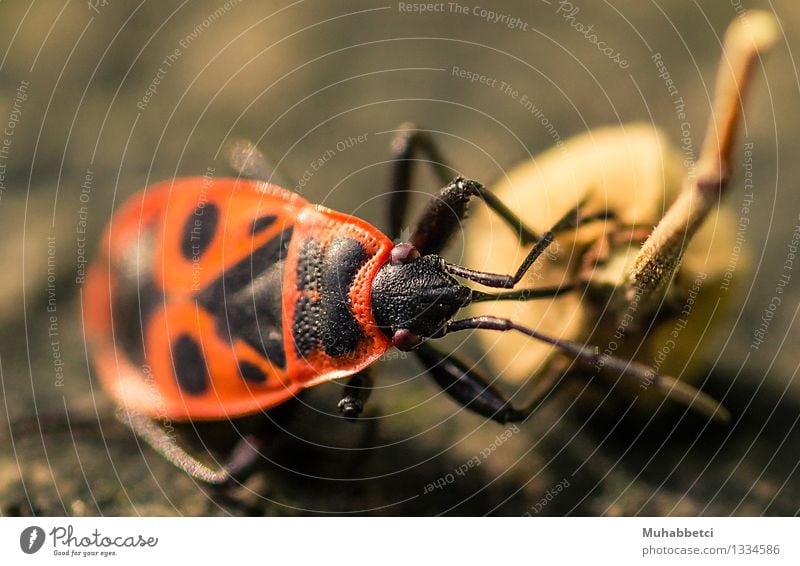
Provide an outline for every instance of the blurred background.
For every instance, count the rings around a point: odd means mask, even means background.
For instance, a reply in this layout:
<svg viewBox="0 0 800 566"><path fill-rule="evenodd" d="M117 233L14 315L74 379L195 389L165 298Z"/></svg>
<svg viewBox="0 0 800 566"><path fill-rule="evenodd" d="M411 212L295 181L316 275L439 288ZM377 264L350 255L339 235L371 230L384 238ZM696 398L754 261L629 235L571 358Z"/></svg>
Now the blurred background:
<svg viewBox="0 0 800 566"><path fill-rule="evenodd" d="M104 2L46 1L1 3L0 9L0 216L3 274L0 278L0 512L4 515L271 515L351 513L405 515L663 515L796 514L800 508L800 382L797 377L799 275L788 282L764 343L756 352L748 348L774 293L800 212L797 198L800 84L796 62L800 17L792 1L666 2L627 0L608 2L537 0L529 2L441 3L438 12L419 13L419 4L400 2ZM535 104L563 139L605 125L645 120L663 129L676 145L685 131L652 55L659 52L683 98L694 148L702 142L724 29L741 11L755 7L775 12L783 35L755 74L743 128L754 143L752 215L746 238L754 259L742 275L745 292L720 329L720 351L711 353L709 391L724 397L735 418L730 425L711 425L696 416L594 415L550 402L518 429L505 428L461 410L424 377L413 359L397 354L380 363L380 387L372 397L367 422L355 425L327 416L339 398L337 385L317 387L285 426L262 470L243 487L221 495L198 485L139 443L113 416L113 406L98 387L82 338L80 276L112 211L142 186L179 175L228 174L220 150L229 137L251 138L271 157L282 177L308 199L359 216L385 230L391 131L406 120L440 132L443 151L464 175L490 183L521 161L553 146L552 131L502 89L458 76L460 69L505 82ZM211 427L209 443L221 450L238 432ZM728 203L742 201L743 169L737 166ZM439 183L423 174L417 186L433 193ZM592 33L612 49L607 56L592 42ZM449 253L462 256L461 241Z"/></svg>

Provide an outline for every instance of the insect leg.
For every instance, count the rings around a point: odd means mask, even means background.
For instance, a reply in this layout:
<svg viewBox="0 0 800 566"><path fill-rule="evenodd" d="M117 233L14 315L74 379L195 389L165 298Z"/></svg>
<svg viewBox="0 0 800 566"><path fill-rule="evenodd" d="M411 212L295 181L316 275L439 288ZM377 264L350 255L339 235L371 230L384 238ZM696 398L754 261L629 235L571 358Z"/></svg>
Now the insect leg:
<svg viewBox="0 0 800 566"><path fill-rule="evenodd" d="M395 167L392 178L389 214L390 238L398 238L406 220L412 173L417 162L430 163L444 188L431 201L417 222L411 241L423 255L440 252L458 228L460 221L464 218L469 200L474 197L481 199L513 229L523 244L531 244L539 239L535 232L526 226L522 220L498 198L479 183L459 177L451 181L454 170L445 160L427 132L418 130L414 124L406 123L401 126L392 143L392 150Z"/></svg>
<svg viewBox="0 0 800 566"><path fill-rule="evenodd" d="M511 320L492 316L479 316L448 323L443 334L470 329L482 329L500 331L516 331L535 339L552 345L568 356L582 363L593 366L597 371L614 372L631 379L639 381L641 386L646 389L652 386L661 391L665 396L715 420L726 422L730 419L730 414L720 403L695 388L672 377L658 374L653 368L638 362L600 353L597 347L578 343L573 341L554 338L518 324Z"/></svg>
<svg viewBox="0 0 800 566"><path fill-rule="evenodd" d="M466 215L469 202L473 198L480 198L517 233L522 243L531 243L539 239L535 233L524 225L517 215L503 204L494 194L487 190L479 182L458 177L448 183L437 196L433 197L416 222L410 241L423 255L440 252L459 228Z"/></svg>
<svg viewBox="0 0 800 566"><path fill-rule="evenodd" d="M557 378L561 376L561 371L550 372L543 381L538 384L537 392L533 400L522 409L515 408L505 396L490 384L490 380L476 366L471 366L452 354L448 355L426 342L414 351L428 372L442 389L458 403L483 416L500 423L515 422L523 420L539 407L548 395L559 383Z"/></svg>
<svg viewBox="0 0 800 566"><path fill-rule="evenodd" d="M590 281L596 269L607 262L613 249L618 246L629 246L635 244L641 246L650 234L650 228L643 226L620 225L612 232L601 235L597 240L585 253L582 258L578 279L584 281Z"/></svg>
<svg viewBox="0 0 800 566"><path fill-rule="evenodd" d="M394 165L391 181L391 190L389 208L389 235L393 240L400 237L406 221L410 194L411 180L415 167L418 162L428 163L432 166L442 185L447 184L453 176L452 169L445 161L437 147L427 133L418 130L414 123L405 123L400 125L392 141L391 148Z"/></svg>
<svg viewBox="0 0 800 566"><path fill-rule="evenodd" d="M160 426L151 418L141 414L129 412L119 409L117 413L117 418L169 462L193 478L204 483L221 486L243 481L249 475L258 459L260 452L264 447L264 435L255 434L242 437L233 450L228 462L220 468L215 470L204 464L186 452L166 430Z"/></svg>
<svg viewBox="0 0 800 566"><path fill-rule="evenodd" d="M524 276L533 264L552 243L557 233L574 229L586 223L594 221L600 218L607 218L606 213L581 217L577 214L581 204L579 204L558 221L551 229L544 233L536 243L513 275L506 275L490 273L474 270L461 266L449 263L442 259L442 268L450 274L462 277L489 287L502 288L513 288Z"/></svg>
<svg viewBox="0 0 800 566"><path fill-rule="evenodd" d="M356 420L363 411L365 405L370 395L374 382L372 378L370 367L351 376L345 387L338 405L338 409L341 415L349 420Z"/></svg>
<svg viewBox="0 0 800 566"><path fill-rule="evenodd" d="M515 301L524 301L535 300L545 298L554 298L574 290L576 286L570 284L566 284L556 287L526 288L495 293L485 293L471 288L469 304L480 302L501 300L502 301L514 300Z"/></svg>

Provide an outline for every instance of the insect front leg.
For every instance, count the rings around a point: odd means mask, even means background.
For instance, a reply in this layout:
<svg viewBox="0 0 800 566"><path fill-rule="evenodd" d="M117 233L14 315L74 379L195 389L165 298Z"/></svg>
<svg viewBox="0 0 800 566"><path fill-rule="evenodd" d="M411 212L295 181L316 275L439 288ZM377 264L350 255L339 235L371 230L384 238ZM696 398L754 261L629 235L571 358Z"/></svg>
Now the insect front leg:
<svg viewBox="0 0 800 566"><path fill-rule="evenodd" d="M580 217L579 210L581 203L566 214L549 230L545 232L532 248L515 273L509 275L497 274L479 271L442 261L442 266L444 270L453 275L459 276L489 287L502 288L512 288L519 283L534 263L546 250L553 242L557 233L575 229L584 224L600 219L608 219L608 214L604 212L599 214Z"/></svg>
<svg viewBox="0 0 800 566"><path fill-rule="evenodd" d="M418 130L415 125L408 123L401 125L391 145L395 164L391 185L391 196L389 212L390 236L394 239L398 238L406 220L412 174L417 161L430 164L444 187L437 196L432 199L416 223L410 241L423 255L441 252L464 219L469 201L473 198L478 198L503 219L518 236L522 244L531 244L539 239L536 233L524 224L521 218L481 184L461 177L453 178L455 170L447 164L428 132Z"/></svg>
<svg viewBox="0 0 800 566"><path fill-rule="evenodd" d="M416 125L412 123L405 123L400 125L392 141L391 148L394 165L392 174L390 190L390 200L388 212L389 228L389 236L393 239L399 238L406 222L409 201L411 193L411 180L416 164L420 162L429 164L434 170L442 185L446 184L453 176L453 170L445 161L438 148L428 134L417 129Z"/></svg>
<svg viewBox="0 0 800 566"><path fill-rule="evenodd" d="M244 436L236 444L227 462L217 469L209 467L192 456L177 443L176 439L150 417L142 414L130 412L120 409L117 413L117 418L143 440L161 456L194 479L211 485L222 486L232 485L243 482L250 475L259 459L261 452L266 446L267 435L261 433Z"/></svg>

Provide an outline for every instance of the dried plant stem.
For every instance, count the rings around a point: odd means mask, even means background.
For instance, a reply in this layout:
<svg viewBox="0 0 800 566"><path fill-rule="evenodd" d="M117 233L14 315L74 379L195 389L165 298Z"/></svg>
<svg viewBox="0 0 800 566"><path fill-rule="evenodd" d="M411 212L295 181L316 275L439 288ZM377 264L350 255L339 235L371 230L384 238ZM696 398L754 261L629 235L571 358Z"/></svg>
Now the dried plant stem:
<svg viewBox="0 0 800 566"><path fill-rule="evenodd" d="M773 16L767 12L753 11L741 17L729 27L724 39L724 52L720 63L715 87L716 95L696 171L687 177L683 191L648 238L636 259L627 283L627 296L630 301L636 294L645 296L654 292L669 281L691 239L713 207L717 205L726 187L731 171L731 157L737 126L742 114L744 94L750 81L754 65L778 38L777 26Z"/></svg>

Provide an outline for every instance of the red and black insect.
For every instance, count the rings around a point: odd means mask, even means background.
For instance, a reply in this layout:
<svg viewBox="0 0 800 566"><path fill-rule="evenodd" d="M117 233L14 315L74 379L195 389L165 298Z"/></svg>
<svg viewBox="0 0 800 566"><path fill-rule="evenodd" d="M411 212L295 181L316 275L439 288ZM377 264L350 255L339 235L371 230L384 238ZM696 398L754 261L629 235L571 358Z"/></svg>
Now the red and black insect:
<svg viewBox="0 0 800 566"><path fill-rule="evenodd" d="M528 300L555 296L571 287L511 290L561 231L571 230L597 217L579 217L577 207L544 234L536 234L479 183L460 177L448 182L451 172L429 139L411 128L404 128L393 145L396 165L392 180L389 237L360 219L306 201L298 195L265 182L238 178L185 178L150 186L129 200L112 218L87 277L85 319L88 340L101 384L120 406L120 417L161 454L198 479L219 484L244 475L252 467L264 440L243 438L228 465L212 470L185 453L153 420L158 417L187 421L228 419L259 413L285 402L304 389L327 381L350 377L337 408L347 419L359 416L372 384L368 366L391 347L413 352L435 381L456 401L500 423L526 419L542 396L523 408L514 408L478 369L434 347L428 340L462 330L479 329L520 332L553 345L572 357L592 363L598 360L598 349L546 336L506 319L484 316L456 319L457 312L471 303L492 300ZM458 228L473 197L481 200L533 248L513 275L486 273L449 263L438 255ZM392 244L405 222L410 177L418 153L433 163L445 186L424 210L408 243ZM639 364L606 356L604 366L638 379L652 380L655 372ZM492 294L464 286L456 277L488 287L510 289Z"/></svg>

